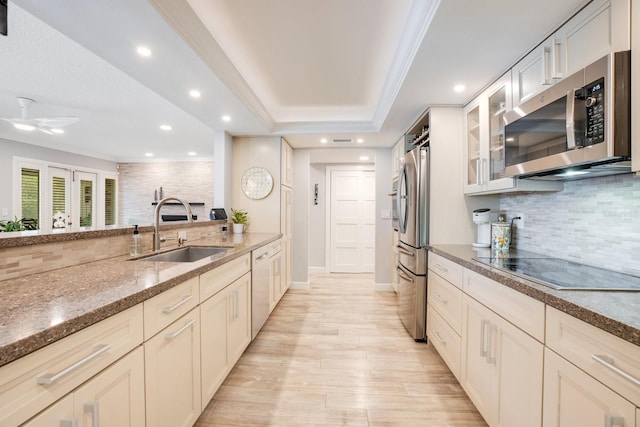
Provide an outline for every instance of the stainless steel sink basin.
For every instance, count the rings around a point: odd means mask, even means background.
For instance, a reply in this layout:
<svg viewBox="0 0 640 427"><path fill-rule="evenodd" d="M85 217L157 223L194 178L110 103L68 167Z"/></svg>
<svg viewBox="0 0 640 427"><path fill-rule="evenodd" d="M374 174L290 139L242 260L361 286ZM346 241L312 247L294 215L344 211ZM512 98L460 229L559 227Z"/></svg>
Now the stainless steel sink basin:
<svg viewBox="0 0 640 427"><path fill-rule="evenodd" d="M180 248L170 251L138 259L140 261L172 262L193 262L225 251L230 248L222 247L201 247L191 246L189 247Z"/></svg>

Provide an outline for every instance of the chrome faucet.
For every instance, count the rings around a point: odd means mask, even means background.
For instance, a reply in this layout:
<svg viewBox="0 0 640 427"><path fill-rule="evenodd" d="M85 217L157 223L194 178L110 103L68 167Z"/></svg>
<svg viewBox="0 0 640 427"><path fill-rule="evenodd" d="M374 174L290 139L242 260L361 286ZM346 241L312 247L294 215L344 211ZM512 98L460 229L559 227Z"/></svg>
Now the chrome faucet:
<svg viewBox="0 0 640 427"><path fill-rule="evenodd" d="M183 200L175 197L167 197L160 200L157 204L155 210L154 232L153 239L153 250L155 251L160 249L160 243L161 241L159 233L159 228L160 210L163 205L170 201L176 201L182 204L185 208L187 212L187 219L189 223L193 222L192 216L192 212L191 208L189 204Z"/></svg>

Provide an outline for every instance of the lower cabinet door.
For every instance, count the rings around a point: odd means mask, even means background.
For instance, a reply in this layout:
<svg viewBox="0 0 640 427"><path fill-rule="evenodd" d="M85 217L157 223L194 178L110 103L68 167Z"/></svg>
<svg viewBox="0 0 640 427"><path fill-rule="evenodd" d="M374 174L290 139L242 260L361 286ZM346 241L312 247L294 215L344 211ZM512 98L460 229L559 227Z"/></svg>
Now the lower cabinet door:
<svg viewBox="0 0 640 427"><path fill-rule="evenodd" d="M231 367L235 364L251 341L251 273L247 273L232 284L227 289L227 294L229 297L230 309L228 315L227 343L228 347L228 361Z"/></svg>
<svg viewBox="0 0 640 427"><path fill-rule="evenodd" d="M136 427L145 425L144 392L144 363L143 348L139 347L83 385L74 392L44 411L25 425L31 427L47 426L74 427Z"/></svg>
<svg viewBox="0 0 640 427"><path fill-rule="evenodd" d="M460 381L462 386L480 413L490 425L494 425L492 417L495 412L494 409L497 405L497 370L495 365L488 360L491 343L491 321L494 315L490 310L471 298L465 295L463 301L462 350Z"/></svg>
<svg viewBox="0 0 640 427"><path fill-rule="evenodd" d="M201 411L200 352L200 308L197 307L172 323L144 344L145 350L145 371L147 427L165 426L170 427L181 427L193 425L199 416Z"/></svg>
<svg viewBox="0 0 640 427"><path fill-rule="evenodd" d="M497 327L492 330L496 335L494 344L496 351L490 350L489 359L495 362L499 371L498 385L499 389L499 398L496 417L498 426L541 427L542 418L543 366L544 345L501 318L496 317L494 323Z"/></svg>
<svg viewBox="0 0 640 427"><path fill-rule="evenodd" d="M214 395L224 380L231 367L228 360L227 339L227 321L231 299L228 296L227 292L223 290L201 304L201 358L202 380L202 407L204 408Z"/></svg>
<svg viewBox="0 0 640 427"><path fill-rule="evenodd" d="M544 410L543 427L599 427L606 426L617 427L637 425L635 406L548 348L545 351L544 374Z"/></svg>

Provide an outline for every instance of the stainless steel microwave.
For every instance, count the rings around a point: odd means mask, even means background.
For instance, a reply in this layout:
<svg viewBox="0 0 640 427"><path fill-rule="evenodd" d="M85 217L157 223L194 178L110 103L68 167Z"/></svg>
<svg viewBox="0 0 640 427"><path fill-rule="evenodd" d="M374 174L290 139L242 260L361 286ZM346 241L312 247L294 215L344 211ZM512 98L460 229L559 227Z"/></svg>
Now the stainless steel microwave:
<svg viewBox="0 0 640 427"><path fill-rule="evenodd" d="M608 55L566 78L533 97L525 101L505 114L505 176L544 179L564 179L629 172L631 151L630 130L631 119L630 110L630 50Z"/></svg>

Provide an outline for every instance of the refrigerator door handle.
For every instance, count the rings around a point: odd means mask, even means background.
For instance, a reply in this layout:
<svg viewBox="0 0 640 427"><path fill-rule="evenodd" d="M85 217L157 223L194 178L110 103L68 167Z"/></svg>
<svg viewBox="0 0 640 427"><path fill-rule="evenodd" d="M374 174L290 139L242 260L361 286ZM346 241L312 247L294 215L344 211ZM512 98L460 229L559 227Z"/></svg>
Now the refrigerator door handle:
<svg viewBox="0 0 640 427"><path fill-rule="evenodd" d="M407 228L408 213L409 205L409 198L407 192L409 187L408 186L408 181L407 166L404 164L400 173L400 177L398 185L397 210L399 231L401 234L406 232Z"/></svg>

